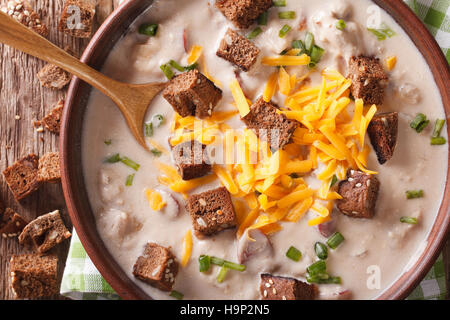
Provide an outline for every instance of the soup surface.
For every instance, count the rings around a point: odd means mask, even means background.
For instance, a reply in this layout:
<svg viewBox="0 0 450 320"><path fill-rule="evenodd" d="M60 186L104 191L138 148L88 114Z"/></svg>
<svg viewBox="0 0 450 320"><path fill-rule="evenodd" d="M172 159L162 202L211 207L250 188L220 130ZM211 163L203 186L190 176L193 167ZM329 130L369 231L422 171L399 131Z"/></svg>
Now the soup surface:
<svg viewBox="0 0 450 320"><path fill-rule="evenodd" d="M448 159L447 146L436 146L429 144L435 119L445 119L441 98L430 71L423 58L405 33L393 19L369 0L351 1L329 0L287 0L287 7L272 7L269 11L267 25L261 26L262 33L252 40L261 51L256 65L248 72L238 72L235 66L215 54L228 28L237 29L214 5L214 1L194 0L158 0L136 21L110 54L102 70L107 75L124 82L141 83L167 80L159 67L173 60L184 66L189 65L190 50L194 45L201 46L202 52L197 62L199 71L208 75L223 92L222 98L212 113L238 110L229 86L237 77L247 98L253 103L263 94L269 77L279 69L261 63L261 58L276 56L290 47L293 40L304 39L308 31L314 35L316 45L326 50L314 70L304 66L286 67L285 72L297 78L291 92L322 85L321 70L335 70L344 76L348 75L347 63L352 56L365 55L378 57L385 68L386 59L396 56L396 66L388 72L389 80L383 104L376 107L379 112L398 111L399 117L397 145L393 157L385 165L380 165L367 137L366 144L371 151L367 160L367 168L376 172L381 185L373 219L355 219L342 214L334 207L329 213L332 223L321 225L339 231L346 239L334 250L328 247L327 270L331 275L341 277L341 284L318 284L320 299L346 298L365 299L375 298L415 261L425 246L424 241L436 216L442 198ZM176 135L174 129L175 113L172 107L162 96L158 96L149 108L146 120L153 121L152 147L155 154L148 153L135 141L119 111L110 100L93 89L84 121L82 151L84 176L91 204L97 220L97 228L107 247L122 268L143 290L156 299L172 299L167 293L136 279L133 275L133 266L148 242L155 242L170 249L180 262L184 251L183 237L192 227L192 221L185 207L186 198L161 182L160 163L175 167L170 152L170 139ZM321 217L311 208L296 222L276 221L282 229L268 234L272 249L256 254L245 261L245 272L230 270L222 283L217 282L218 266L212 266L208 272L199 272L198 256L210 255L238 263L246 233L237 241L236 229L225 230L211 237L199 239L192 233L192 252L186 266L181 267L175 281L174 290L181 292L186 299L260 299L260 274L265 273L305 280L308 266L318 260L314 247L316 242L326 243L327 239L310 221ZM319 190L322 182L316 176L327 167L319 156L317 168L301 175L310 189ZM243 197L241 191L233 200L240 223L251 210L253 196ZM146 195L149 189L159 192L166 204L161 210L152 210ZM419 134L409 126L418 113L426 114L431 123ZM379 22L395 33L380 40L366 26ZM242 130L246 127L237 112L219 126ZM117 153L140 165L137 171L121 162L109 163L104 161ZM218 178L187 191L186 195L194 194L221 186ZM143 23L158 24L157 36L141 35L138 30ZM301 252L303 257L298 261L287 258L286 253L292 245ZM286 96L277 89L271 101L285 108ZM405 192L409 190L423 190L423 198L407 199ZM294 19L280 19L278 12L295 11ZM304 159L310 159L310 145L303 145L301 151ZM400 219L405 216L417 218L418 224L401 223ZM317 204L330 208L334 203L314 198ZM285 24L292 28L283 38L278 34ZM353 116L355 103L352 99L347 108L349 117ZM237 31L246 37L257 25ZM346 27L340 31L336 26L340 19L345 20ZM155 115L162 115L164 122L155 121Z"/></svg>

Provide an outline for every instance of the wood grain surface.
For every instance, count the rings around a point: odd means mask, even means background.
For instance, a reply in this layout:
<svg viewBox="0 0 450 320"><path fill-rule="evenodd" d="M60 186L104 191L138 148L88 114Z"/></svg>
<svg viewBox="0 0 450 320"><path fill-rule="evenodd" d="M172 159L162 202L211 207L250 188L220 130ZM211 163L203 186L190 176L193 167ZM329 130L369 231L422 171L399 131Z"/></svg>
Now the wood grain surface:
<svg viewBox="0 0 450 320"><path fill-rule="evenodd" d="M0 171L11 165L18 159L31 153L42 155L51 151L58 151L58 137L48 132L39 133L33 126L33 121L43 118L65 94L64 90L59 91L41 87L35 74L46 64L37 59L0 44ZM64 201L61 185L45 185L36 193L19 203L14 200L2 176L0 174L0 201L7 207L11 207L26 218L31 220L42 214L59 209L68 228L72 228ZM80 56L90 39L79 39L73 38L57 31L58 20L63 7L63 0L37 0L30 2L36 11L41 14L42 21L48 26L50 32L48 39L62 48L67 45L71 47L74 52ZM18 244L17 238L4 239L0 237L0 299L14 299L9 282L9 259L12 254L25 253L27 249ZM97 12L94 32L118 4L119 0L97 0ZM60 259L60 266L62 271L67 254L69 242L68 240L54 249ZM448 288L450 273L449 267L450 255L450 246L448 241L444 251ZM60 295L52 299L64 299ZM8 0L0 0L1 5Z"/></svg>

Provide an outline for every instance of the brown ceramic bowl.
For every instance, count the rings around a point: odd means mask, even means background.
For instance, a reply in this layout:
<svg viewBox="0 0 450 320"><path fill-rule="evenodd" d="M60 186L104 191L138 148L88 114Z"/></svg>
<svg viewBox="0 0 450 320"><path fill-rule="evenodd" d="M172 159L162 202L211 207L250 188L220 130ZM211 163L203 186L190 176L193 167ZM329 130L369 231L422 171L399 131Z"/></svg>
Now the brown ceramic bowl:
<svg viewBox="0 0 450 320"><path fill-rule="evenodd" d="M108 251L98 233L84 183L81 161L81 129L88 99L92 88L75 77L69 88L62 124L60 147L62 158L62 182L66 201L72 221L84 247L95 265L104 277L123 299L152 299L141 290L122 270ZM375 2L393 16L411 38L425 58L433 74L440 91L448 120L450 119L450 90L448 86L450 82L450 73L448 64L438 45L422 23L408 7L400 0L375 0ZM446 171L447 177L445 195L435 222L427 239L427 246L413 267L382 293L379 299L403 299L415 288L432 266L439 254L447 238L450 224L450 171ZM138 15L151 4L153 0L128 0L111 15L94 36L80 60L99 70L115 44L127 30L129 26ZM447 129L450 135L449 125Z"/></svg>

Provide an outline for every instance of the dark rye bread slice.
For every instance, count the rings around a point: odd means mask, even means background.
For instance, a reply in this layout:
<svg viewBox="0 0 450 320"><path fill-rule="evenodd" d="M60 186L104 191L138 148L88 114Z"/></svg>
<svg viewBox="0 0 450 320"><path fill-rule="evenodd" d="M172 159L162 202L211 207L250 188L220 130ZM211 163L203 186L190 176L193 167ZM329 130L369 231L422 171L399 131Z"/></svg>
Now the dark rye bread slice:
<svg viewBox="0 0 450 320"><path fill-rule="evenodd" d="M11 208L7 208L3 213L0 213L0 235L4 238L9 238L18 236L27 224L28 222L13 210Z"/></svg>
<svg viewBox="0 0 450 320"><path fill-rule="evenodd" d="M356 57L356 56L351 57L349 63L349 77L352 81L351 92L354 98L360 99L364 100L364 104L372 104L379 105L383 104L385 89L388 83L388 77L384 71L379 59L373 57L361 56Z"/></svg>
<svg viewBox="0 0 450 320"><path fill-rule="evenodd" d="M257 19L260 15L268 10L273 4L273 0L216 0L216 6L223 14L227 19L233 22L235 26L241 29L245 29L251 26Z"/></svg>
<svg viewBox="0 0 450 320"><path fill-rule="evenodd" d="M183 180L189 180L201 177L207 175L211 170L211 165L207 154L205 151L207 146L195 140L176 145L173 149L173 157L176 165L181 176Z"/></svg>
<svg viewBox="0 0 450 320"><path fill-rule="evenodd" d="M219 188L207 191L202 193L189 196L187 200L187 209L191 217L196 236L200 238L213 235L223 230L235 227L237 223L236 220L236 216L230 194L225 187L219 187Z"/></svg>
<svg viewBox="0 0 450 320"><path fill-rule="evenodd" d="M7 14L30 29L34 31L43 37L47 37L49 32L47 27L42 22L39 14L35 12L31 6L28 1L20 0L5 1L5 4L1 7L1 11Z"/></svg>
<svg viewBox="0 0 450 320"><path fill-rule="evenodd" d="M39 158L36 154L31 154L21 159L3 171L3 174L8 185L15 199L19 201L26 197L37 190L39 189L40 183L38 180L38 168Z"/></svg>
<svg viewBox="0 0 450 320"><path fill-rule="evenodd" d="M164 291L171 291L178 273L179 265L175 257L170 250L155 243L148 243L145 248L143 255L138 258L133 268L133 275L140 280L146 282L152 286Z"/></svg>
<svg viewBox="0 0 450 320"><path fill-rule="evenodd" d="M12 255L10 262L10 266L11 286L17 299L32 299L51 296L59 293L58 272L58 258L53 255L43 255L32 253L34 254Z"/></svg>
<svg viewBox="0 0 450 320"><path fill-rule="evenodd" d="M252 42L231 29L228 29L224 37L221 42L218 50L216 54L220 57L230 62L238 67L245 72L249 71L256 62L261 49L255 46Z"/></svg>
<svg viewBox="0 0 450 320"><path fill-rule="evenodd" d="M281 149L290 142L292 136L295 130L298 126L298 122L293 120L287 119L285 115L276 113L279 108L276 104L269 102L265 102L262 96L251 106L249 113L244 117L242 119L249 129L252 129L259 138L268 142L273 150Z"/></svg>
<svg viewBox="0 0 450 320"><path fill-rule="evenodd" d="M315 299L318 293L317 287L313 284L309 284L293 278L286 277L276 276L269 274L261 274L260 291L263 300L311 300Z"/></svg>
<svg viewBox="0 0 450 320"><path fill-rule="evenodd" d="M96 4L94 0L65 0L63 11L59 21L58 30L74 37L81 38L88 38L92 35L93 22L95 14L95 8ZM74 24L74 14L76 14L79 20L78 24Z"/></svg>
<svg viewBox="0 0 450 320"><path fill-rule="evenodd" d="M364 218L369 219L373 217L375 213L375 208L380 185L379 181L375 175L370 175L360 171L352 170L347 171L347 180L341 181L339 184L338 192L343 198L337 201L337 208L344 214L350 217L357 218Z"/></svg>
<svg viewBox="0 0 450 320"><path fill-rule="evenodd" d="M60 160L59 153L55 152L51 152L46 154L39 159L38 176L38 180L42 183L46 182L53 183L59 182L61 178L60 167Z"/></svg>
<svg viewBox="0 0 450 320"><path fill-rule="evenodd" d="M371 143L377 155L378 160L381 165L385 163L392 158L397 143L398 129L398 112L390 112L388 113L384 113L376 114L373 118L368 127L367 131L370 138Z"/></svg>
<svg viewBox="0 0 450 320"><path fill-rule="evenodd" d="M71 233L66 228L60 216L59 209L50 213L41 216L30 222L23 230L19 237L19 244L25 244L34 246L38 252L43 253L49 250L66 239L71 237Z"/></svg>
<svg viewBox="0 0 450 320"><path fill-rule="evenodd" d="M64 100L60 100L52 111L41 120L40 123L49 131L55 134L59 135L60 131L60 127L63 110L65 101Z"/></svg>

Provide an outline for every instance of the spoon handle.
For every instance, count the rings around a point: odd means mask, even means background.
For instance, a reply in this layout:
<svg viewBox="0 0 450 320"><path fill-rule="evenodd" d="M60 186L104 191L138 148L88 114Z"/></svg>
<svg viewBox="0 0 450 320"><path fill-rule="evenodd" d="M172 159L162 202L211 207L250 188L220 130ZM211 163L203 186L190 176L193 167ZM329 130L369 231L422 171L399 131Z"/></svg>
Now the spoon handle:
<svg viewBox="0 0 450 320"><path fill-rule="evenodd" d="M83 80L99 90L111 98L115 101L120 100L118 96L114 93L122 84L105 76L87 65L83 63L49 41L7 15L0 11L0 42L15 48L28 54L58 66L59 67Z"/></svg>

